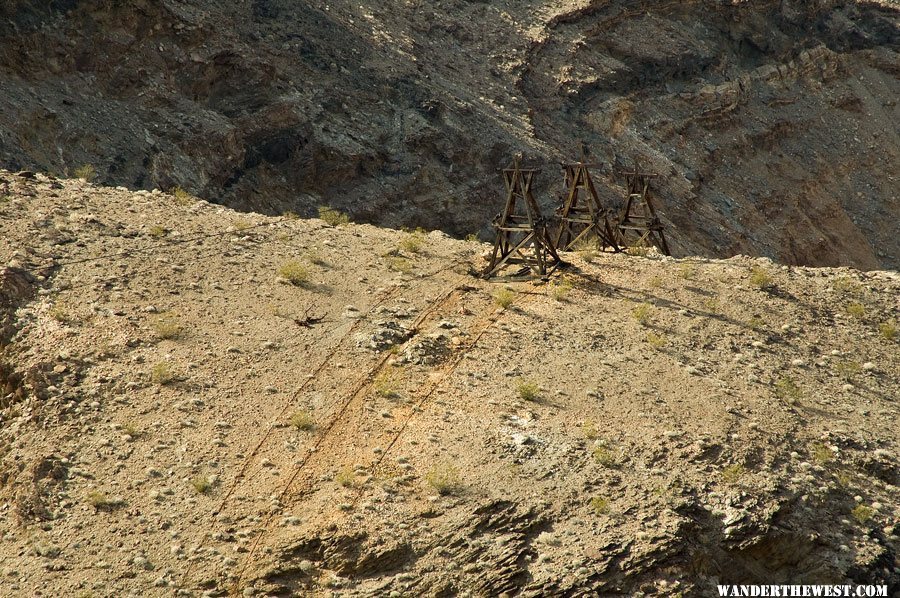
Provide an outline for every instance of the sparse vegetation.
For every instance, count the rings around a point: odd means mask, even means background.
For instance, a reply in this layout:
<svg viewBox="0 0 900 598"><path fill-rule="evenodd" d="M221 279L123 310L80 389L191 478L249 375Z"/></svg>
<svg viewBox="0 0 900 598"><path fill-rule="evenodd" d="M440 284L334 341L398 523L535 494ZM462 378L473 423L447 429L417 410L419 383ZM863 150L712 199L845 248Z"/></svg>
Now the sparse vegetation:
<svg viewBox="0 0 900 598"><path fill-rule="evenodd" d="M750 278L750 283L757 288L764 290L771 288L773 284L773 280L770 274L765 268L758 266L751 267Z"/></svg>
<svg viewBox="0 0 900 598"><path fill-rule="evenodd" d="M139 426L136 422L130 421L124 425L122 429L124 433L134 439L143 437L146 433L144 429Z"/></svg>
<svg viewBox="0 0 900 598"><path fill-rule="evenodd" d="M744 466L740 464L734 464L722 469L721 476L723 482L728 485L736 485L742 481L746 474L746 470Z"/></svg>
<svg viewBox="0 0 900 598"><path fill-rule="evenodd" d="M856 521L861 524L866 524L873 516L875 512L871 507L861 504L859 504L851 510L851 514Z"/></svg>
<svg viewBox="0 0 900 598"><path fill-rule="evenodd" d="M648 303L642 303L634 308L632 311L632 315L638 323L645 326L650 322L652 310L652 306Z"/></svg>
<svg viewBox="0 0 900 598"><path fill-rule="evenodd" d="M176 380L176 375L173 370L172 364L166 361L161 361L154 365L151 371L151 382L158 385L162 386L170 384Z"/></svg>
<svg viewBox="0 0 900 598"><path fill-rule="evenodd" d="M465 240L466 242L473 243L479 243L481 242L477 235L473 233L469 233L471 234L466 235Z"/></svg>
<svg viewBox="0 0 900 598"><path fill-rule="evenodd" d="M755 331L761 330L764 326L765 322L761 317L753 315L747 322L747 326L751 329Z"/></svg>
<svg viewBox="0 0 900 598"><path fill-rule="evenodd" d="M355 486L356 479L354 471L349 467L344 467L334 476L334 481L341 486L349 488Z"/></svg>
<svg viewBox="0 0 900 598"><path fill-rule="evenodd" d="M696 269L694 265L690 263L684 263L679 266L677 274L679 277L685 280L693 280L696 274Z"/></svg>
<svg viewBox="0 0 900 598"><path fill-rule="evenodd" d="M834 453L826 446L822 443L817 442L810 445L809 449L810 457L813 463L823 466L831 462L834 458Z"/></svg>
<svg viewBox="0 0 900 598"><path fill-rule="evenodd" d="M790 405L798 405L802 396L801 390L792 377L784 376L775 381L775 392L776 396Z"/></svg>
<svg viewBox="0 0 900 598"><path fill-rule="evenodd" d="M840 471L835 474L835 478L840 485L845 488L849 488L853 480L852 476L849 472L845 471Z"/></svg>
<svg viewBox="0 0 900 598"><path fill-rule="evenodd" d="M516 392L521 399L528 401L536 401L540 396L540 388L535 382L521 379L516 382Z"/></svg>
<svg viewBox="0 0 900 598"><path fill-rule="evenodd" d="M649 254L650 250L649 246L636 244L627 247L626 251L628 255L640 257L645 257Z"/></svg>
<svg viewBox="0 0 900 598"><path fill-rule="evenodd" d="M206 494L212 489L212 485L208 478L204 476L196 476L190 480L190 484L195 491L199 494Z"/></svg>
<svg viewBox="0 0 900 598"><path fill-rule="evenodd" d="M92 182L96 177L96 170L94 166L90 164L85 164L73 170L75 177L83 180L87 182Z"/></svg>
<svg viewBox="0 0 900 598"><path fill-rule="evenodd" d="M400 242L400 249L406 252L417 254L422 251L425 242L425 238L423 234L418 232L414 232L406 235L404 237Z"/></svg>
<svg viewBox="0 0 900 598"><path fill-rule="evenodd" d="M179 186L175 186L171 191L172 194L176 203L183 206L190 205L196 202L197 198Z"/></svg>
<svg viewBox="0 0 900 598"><path fill-rule="evenodd" d="M168 230L161 226L157 225L150 228L148 232L149 235L155 238L161 238L166 237Z"/></svg>
<svg viewBox="0 0 900 598"><path fill-rule="evenodd" d="M183 328L174 314L165 314L154 320L152 325L154 333L159 340L174 340L180 337L183 332Z"/></svg>
<svg viewBox="0 0 900 598"><path fill-rule="evenodd" d="M599 432L597 426L595 422L591 420L588 420L583 423L582 428L582 433L585 438L589 440L593 440L599 438Z"/></svg>
<svg viewBox="0 0 900 598"><path fill-rule="evenodd" d="M425 481L430 486L440 495L450 495L455 494L461 491L462 486L458 468L451 464L447 463L444 463L433 466L425 475Z"/></svg>
<svg viewBox="0 0 900 598"><path fill-rule="evenodd" d="M281 265L278 270L279 276L295 286L306 286L309 282L309 272L307 268L297 260L291 260Z"/></svg>
<svg viewBox="0 0 900 598"><path fill-rule="evenodd" d="M291 426L300 431L312 431L315 427L315 421L311 413L305 410L299 410L292 414L289 421Z"/></svg>
<svg viewBox="0 0 900 598"><path fill-rule="evenodd" d="M244 231L251 228L252 226L251 222L245 218L239 218L235 218L232 222L232 225L236 231Z"/></svg>
<svg viewBox="0 0 900 598"><path fill-rule="evenodd" d="M657 334L653 332L647 334L646 340L649 345L655 349L659 350L663 348L667 344L667 340L665 336L661 334Z"/></svg>
<svg viewBox="0 0 900 598"><path fill-rule="evenodd" d="M517 294L514 290L507 288L502 288L495 292L494 297L494 303L502 309L508 309L513 303Z"/></svg>
<svg viewBox="0 0 900 598"><path fill-rule="evenodd" d="M410 274L413 270L413 264L411 260L400 257L394 257L389 260L388 267L390 270L404 274Z"/></svg>
<svg viewBox="0 0 900 598"><path fill-rule="evenodd" d="M835 291L849 295L860 295L862 290L859 283L847 277L842 277L835 280L832 284Z"/></svg>
<svg viewBox="0 0 900 598"><path fill-rule="evenodd" d="M399 386L398 375L395 369L391 367L378 374L373 382L373 389L377 396L384 398L395 398L399 397Z"/></svg>
<svg viewBox="0 0 900 598"><path fill-rule="evenodd" d="M97 491L91 491L86 498L86 502L96 510L103 510L107 511L112 510L122 505L122 501L119 499L110 498L104 493Z"/></svg>
<svg viewBox="0 0 900 598"><path fill-rule="evenodd" d="M862 367L859 362L852 360L844 360L835 364L835 373L841 378L847 381L851 381L853 377L857 375L862 371Z"/></svg>
<svg viewBox="0 0 900 598"><path fill-rule="evenodd" d="M339 226L349 223L349 216L333 208L326 206L320 206L318 209L319 218L332 226Z"/></svg>
<svg viewBox="0 0 900 598"><path fill-rule="evenodd" d="M618 459L610 448L602 444L600 444L593 449L592 454L595 461L604 468L618 468L620 464Z"/></svg>
<svg viewBox="0 0 900 598"><path fill-rule="evenodd" d="M52 319L62 324L72 324L75 320L74 316L61 304L57 304L52 307L48 313Z"/></svg>
<svg viewBox="0 0 900 598"><path fill-rule="evenodd" d="M608 514L610 509L610 504L608 499L604 497L596 496L591 499L590 503L590 507L596 516Z"/></svg>
<svg viewBox="0 0 900 598"><path fill-rule="evenodd" d="M549 293L552 298L557 301L562 302L566 301L573 286L572 282L568 278L564 277L550 286L549 287Z"/></svg>
<svg viewBox="0 0 900 598"><path fill-rule="evenodd" d="M852 302L846 306L846 312L852 317L856 319L860 320L864 318L866 314L866 309L864 305L858 302Z"/></svg>
<svg viewBox="0 0 900 598"><path fill-rule="evenodd" d="M885 339L889 341L896 340L898 331L897 325L895 321L891 320L891 321L884 322L879 325L879 332L881 336Z"/></svg>
<svg viewBox="0 0 900 598"><path fill-rule="evenodd" d="M282 217L287 220L295 220L299 219L299 215L296 212L292 211L287 211L283 212Z"/></svg>

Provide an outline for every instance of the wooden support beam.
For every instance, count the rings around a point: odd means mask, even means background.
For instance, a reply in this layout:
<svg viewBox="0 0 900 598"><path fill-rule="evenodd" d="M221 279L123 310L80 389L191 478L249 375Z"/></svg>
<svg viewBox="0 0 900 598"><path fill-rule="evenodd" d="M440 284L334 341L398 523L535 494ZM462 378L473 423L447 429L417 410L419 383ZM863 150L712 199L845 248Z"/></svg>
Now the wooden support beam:
<svg viewBox="0 0 900 598"><path fill-rule="evenodd" d="M496 275L507 266L515 263L524 264L537 275L544 276L548 273L548 268L557 266L561 261L549 237L547 230L547 224L533 195L532 188L537 169L522 169L516 157L513 168L503 169L502 173L506 192L506 198L503 210L496 217L493 224L496 236L490 262L483 275L488 278Z"/></svg>

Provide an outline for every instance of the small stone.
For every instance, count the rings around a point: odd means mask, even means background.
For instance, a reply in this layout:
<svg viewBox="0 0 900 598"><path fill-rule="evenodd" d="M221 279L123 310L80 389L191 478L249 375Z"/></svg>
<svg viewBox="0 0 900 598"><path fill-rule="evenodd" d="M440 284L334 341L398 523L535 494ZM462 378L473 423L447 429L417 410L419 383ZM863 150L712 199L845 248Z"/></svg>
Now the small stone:
<svg viewBox="0 0 900 598"><path fill-rule="evenodd" d="M137 567L146 570L152 570L154 567L152 563L149 560L142 556L138 555L133 558L132 563Z"/></svg>

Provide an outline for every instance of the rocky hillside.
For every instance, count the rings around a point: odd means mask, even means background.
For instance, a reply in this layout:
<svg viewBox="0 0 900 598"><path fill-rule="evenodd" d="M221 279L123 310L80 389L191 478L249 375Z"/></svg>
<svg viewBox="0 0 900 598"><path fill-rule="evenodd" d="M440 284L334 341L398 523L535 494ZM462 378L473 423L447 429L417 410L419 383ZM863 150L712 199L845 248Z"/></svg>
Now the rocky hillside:
<svg viewBox="0 0 900 598"><path fill-rule="evenodd" d="M244 214L181 194L96 187L77 181L0 171L0 347L0 584L3 596L385 596L710 595L716 583L883 583L900 593L900 471L898 309L900 278L896 272L778 266L765 259L680 259L585 252L565 255L572 265L544 282L483 281L469 273L484 266L485 245L431 233L404 233L370 226Z"/></svg>
<svg viewBox="0 0 900 598"><path fill-rule="evenodd" d="M217 2L210 0L8 0L0 5L0 166L70 173L89 163L99 181L136 189L179 187L234 208L278 215L288 210L310 217L321 203L335 206L358 221L439 229L458 236L481 232L498 209L498 173L517 151L543 167L540 196L549 205L560 192L556 161L578 158L584 146L600 164L599 183L606 202L620 202L622 188L612 175L611 164L638 162L661 175L656 189L677 255L760 255L788 264L896 268L900 263L898 151L900 35L896 3L841 0L639 2L630 0L514 0L482 1L256 0Z"/></svg>

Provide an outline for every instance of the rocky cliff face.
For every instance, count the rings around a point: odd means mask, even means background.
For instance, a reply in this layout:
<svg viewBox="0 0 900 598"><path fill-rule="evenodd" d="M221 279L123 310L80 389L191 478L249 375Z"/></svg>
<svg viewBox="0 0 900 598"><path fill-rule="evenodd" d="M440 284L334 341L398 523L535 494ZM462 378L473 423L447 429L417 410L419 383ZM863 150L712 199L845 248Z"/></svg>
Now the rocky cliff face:
<svg viewBox="0 0 900 598"><path fill-rule="evenodd" d="M543 166L540 195L549 206L560 192L556 161L580 157L583 147L599 163L598 180L605 200L614 205L623 193L609 165L638 162L661 175L655 189L677 253L728 256L742 251L796 264L895 267L900 263L900 237L896 233L899 154L898 10L887 3L822 0L802 2L662 2L511 0L504 2L383 2L255 0L251 2L57 0L49 3L20 0L0 6L0 166L70 172L84 164L94 165L99 181L136 188L181 188L244 211L312 213L319 204L332 204L360 221L442 229L456 235L482 231L498 208L502 186L495 172L517 151Z"/></svg>

